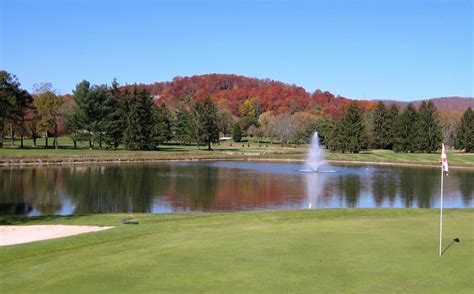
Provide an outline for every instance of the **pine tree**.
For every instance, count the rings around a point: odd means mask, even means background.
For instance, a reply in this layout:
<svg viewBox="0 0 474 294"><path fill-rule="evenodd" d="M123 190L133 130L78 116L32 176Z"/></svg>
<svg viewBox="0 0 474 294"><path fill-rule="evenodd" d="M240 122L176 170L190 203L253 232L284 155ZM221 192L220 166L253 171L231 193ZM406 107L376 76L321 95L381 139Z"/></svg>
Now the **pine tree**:
<svg viewBox="0 0 474 294"><path fill-rule="evenodd" d="M374 148L381 149L386 149L388 142L388 133L387 116L387 112L385 104L381 100L377 106L374 110L373 119L373 129L374 143L373 141Z"/></svg>
<svg viewBox="0 0 474 294"><path fill-rule="evenodd" d="M14 107L15 103L15 97L19 92L20 84L16 76L7 72L3 70L0 70L0 148L3 148L4 136L4 130L6 121L10 116L13 112Z"/></svg>
<svg viewBox="0 0 474 294"><path fill-rule="evenodd" d="M172 123L173 137L181 144L186 144L192 142L193 140L191 125L190 118L190 113L183 107L179 107L175 115L175 118Z"/></svg>
<svg viewBox="0 0 474 294"><path fill-rule="evenodd" d="M374 109L373 118L374 141L373 144L375 148L384 149L393 149L393 147L395 136L395 128L394 126L398 116L399 112L397 107L393 104L387 109L383 102L379 102L376 108Z"/></svg>
<svg viewBox="0 0 474 294"><path fill-rule="evenodd" d="M114 110L113 98L107 86L105 85L101 85L92 87L89 93L88 98L88 107L87 111L88 115L88 119L90 122L91 129L94 135L98 140L99 148L102 148L102 141L105 130L108 125L108 120L109 116Z"/></svg>
<svg viewBox="0 0 474 294"><path fill-rule="evenodd" d="M31 95L25 90L21 90L15 94L14 112L13 113L15 117L19 122L20 134L20 148L24 148L25 123L27 114L30 109L34 107L33 104L33 99Z"/></svg>
<svg viewBox="0 0 474 294"><path fill-rule="evenodd" d="M89 147L92 148L92 123L90 115L90 99L89 94L91 89L88 81L84 80L78 84L73 92L73 96L74 104L70 113L66 114L65 119L66 126L74 142L76 148L77 140L82 136L80 135L86 133L87 138L89 142Z"/></svg>
<svg viewBox="0 0 474 294"><path fill-rule="evenodd" d="M217 108L213 102L208 98L202 103L198 103L194 105L194 109L196 116L197 133L198 139L198 143L204 143L208 146L208 150L212 150L211 143L219 143L219 129L217 113Z"/></svg>
<svg viewBox="0 0 474 294"><path fill-rule="evenodd" d="M417 134L415 130L416 126L417 118L417 111L410 102L405 109L398 117L395 123L394 130L394 144L393 149L397 152L416 152L416 140Z"/></svg>
<svg viewBox="0 0 474 294"><path fill-rule="evenodd" d="M345 144L342 129L342 118L338 118L340 119L335 119L327 121L326 129L323 131L325 136L325 146L331 150L332 151L340 151L345 152L347 149L344 144Z"/></svg>
<svg viewBox="0 0 474 294"><path fill-rule="evenodd" d="M109 95L106 97L108 98L106 102L107 112L104 122L103 121L104 141L107 146L112 148L117 149L123 141L124 134L124 130L126 127L126 120L128 104L127 103L127 96L119 90L119 85L115 79L112 83L112 86L109 90Z"/></svg>
<svg viewBox="0 0 474 294"><path fill-rule="evenodd" d="M236 122L233 127L232 138L234 142L240 142L242 138L242 133L240 125L240 123Z"/></svg>
<svg viewBox="0 0 474 294"><path fill-rule="evenodd" d="M455 147L458 149L462 149L466 152L474 152L474 111L469 107L464 113L459 126L456 132L456 142Z"/></svg>
<svg viewBox="0 0 474 294"><path fill-rule="evenodd" d="M393 150L393 147L395 143L396 133L396 124L399 118L399 111L398 107L394 104L393 103L387 111L386 119L387 135L386 149Z"/></svg>
<svg viewBox="0 0 474 294"><path fill-rule="evenodd" d="M335 129L339 132L338 138L336 139L335 143L338 148L344 152L349 151L357 154L361 150L367 148L368 140L362 115L362 110L356 104L352 104L343 114Z"/></svg>
<svg viewBox="0 0 474 294"><path fill-rule="evenodd" d="M130 106L127 117L127 125L124 134L124 144L127 149L136 150L146 150L152 148L151 135L151 131L153 123L153 108L154 106L152 98L147 90L139 88L135 86L132 90L130 100Z"/></svg>
<svg viewBox="0 0 474 294"><path fill-rule="evenodd" d="M426 152L430 153L435 151L439 149L441 145L442 139L442 130L441 126L438 112L435 106L432 101L423 101L419 109L418 113L418 117L416 125L417 139L417 147L418 151Z"/></svg>
<svg viewBox="0 0 474 294"><path fill-rule="evenodd" d="M163 143L172 139L172 133L171 114L169 110L163 102L158 106L154 106L153 117L153 124L151 134L153 147L157 147L159 145L163 144Z"/></svg>

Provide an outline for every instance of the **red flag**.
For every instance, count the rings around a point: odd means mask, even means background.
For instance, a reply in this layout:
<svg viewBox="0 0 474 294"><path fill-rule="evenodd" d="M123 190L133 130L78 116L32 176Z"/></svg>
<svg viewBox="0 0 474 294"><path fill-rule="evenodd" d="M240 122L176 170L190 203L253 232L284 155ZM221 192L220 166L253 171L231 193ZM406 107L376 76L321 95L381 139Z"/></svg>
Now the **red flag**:
<svg viewBox="0 0 474 294"><path fill-rule="evenodd" d="M442 144L442 150L440 159L440 163L442 163L442 170L448 172L448 162L447 158L446 151L444 144Z"/></svg>

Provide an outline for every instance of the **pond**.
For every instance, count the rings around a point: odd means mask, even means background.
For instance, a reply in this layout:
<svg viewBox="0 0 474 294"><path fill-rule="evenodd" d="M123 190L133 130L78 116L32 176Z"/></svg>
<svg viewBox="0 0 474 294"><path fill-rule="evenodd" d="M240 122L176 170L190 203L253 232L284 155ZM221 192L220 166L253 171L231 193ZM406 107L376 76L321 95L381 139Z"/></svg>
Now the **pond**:
<svg viewBox="0 0 474 294"><path fill-rule="evenodd" d="M338 208L350 207L361 208L439 208L440 172L438 168L373 166L367 165L332 165L323 167L320 173L304 173L302 163L286 163L218 161L214 162L174 162L77 165L0 168L0 215L57 215L138 212L165 213L170 212L262 210L277 209ZM451 208L473 207L474 185L474 171L453 169L445 179L445 196L444 207Z"/></svg>

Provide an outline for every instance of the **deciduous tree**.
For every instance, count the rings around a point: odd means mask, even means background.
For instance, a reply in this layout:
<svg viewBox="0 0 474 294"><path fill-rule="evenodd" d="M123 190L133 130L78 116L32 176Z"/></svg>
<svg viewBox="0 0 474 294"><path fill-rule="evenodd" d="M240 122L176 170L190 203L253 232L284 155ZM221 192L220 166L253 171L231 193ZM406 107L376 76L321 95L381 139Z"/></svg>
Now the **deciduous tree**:
<svg viewBox="0 0 474 294"><path fill-rule="evenodd" d="M45 133L45 145L48 149L48 132L53 132L54 136L53 146L57 149L58 147L58 142L57 138L58 130L58 120L60 119L63 102L63 98L53 93L48 91L40 95L34 102L37 109L38 113L41 118L39 122L40 129L42 129Z"/></svg>

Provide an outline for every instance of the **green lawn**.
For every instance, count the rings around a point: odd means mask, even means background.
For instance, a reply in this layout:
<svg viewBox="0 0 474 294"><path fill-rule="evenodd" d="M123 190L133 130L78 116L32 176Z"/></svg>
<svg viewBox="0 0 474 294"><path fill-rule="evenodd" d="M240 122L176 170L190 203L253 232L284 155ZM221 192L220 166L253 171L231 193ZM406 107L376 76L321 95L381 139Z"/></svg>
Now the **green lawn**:
<svg viewBox="0 0 474 294"><path fill-rule="evenodd" d="M329 160L348 161L382 162L402 163L413 164L421 164L438 165L440 154L436 153L426 154L428 153L398 153L387 150L377 150L373 151L368 151L355 154L329 153L327 157ZM452 166L470 166L474 167L474 153L467 153L451 150L449 150L447 154L449 163Z"/></svg>
<svg viewBox="0 0 474 294"><path fill-rule="evenodd" d="M445 245L456 236L462 240L450 247L443 257L438 257L438 210L418 209L331 209L325 210L281 211L242 213L204 213L156 215L142 214L133 216L140 221L140 225L121 225L120 220L130 215L102 215L71 217L54 217L32 220L0 219L0 223L39 224L74 224L113 225L117 228L102 232L0 248L0 293L35 292L78 292L87 293L110 292L180 292L245 293L249 292L284 293L472 293L474 289L474 209L445 210Z"/></svg>
<svg viewBox="0 0 474 294"><path fill-rule="evenodd" d="M258 142L254 139L250 138L238 143L227 141L213 147L214 151L210 152L196 146L184 146L168 144L161 146L159 151L131 151L122 149L116 150L97 149L89 150L85 142L81 142L78 149L73 149L72 141L67 137L61 137L59 141L61 149L43 149L43 139L37 139L38 148L32 148L31 140L25 140L26 149L19 149L18 144L12 148L9 141L5 141L5 148L0 149L0 161L9 162L35 162L39 160L44 161L95 161L126 160L159 160L182 159L250 159L303 160L306 156L308 146L294 146L282 147L277 142L272 144L268 141ZM370 162L380 162L414 164L433 165L438 165L439 153L426 154L418 153L397 153L386 150L374 150L366 151L356 154L326 152L326 158L331 161ZM453 150L448 150L448 159L451 166L474 167L474 153L466 153Z"/></svg>

